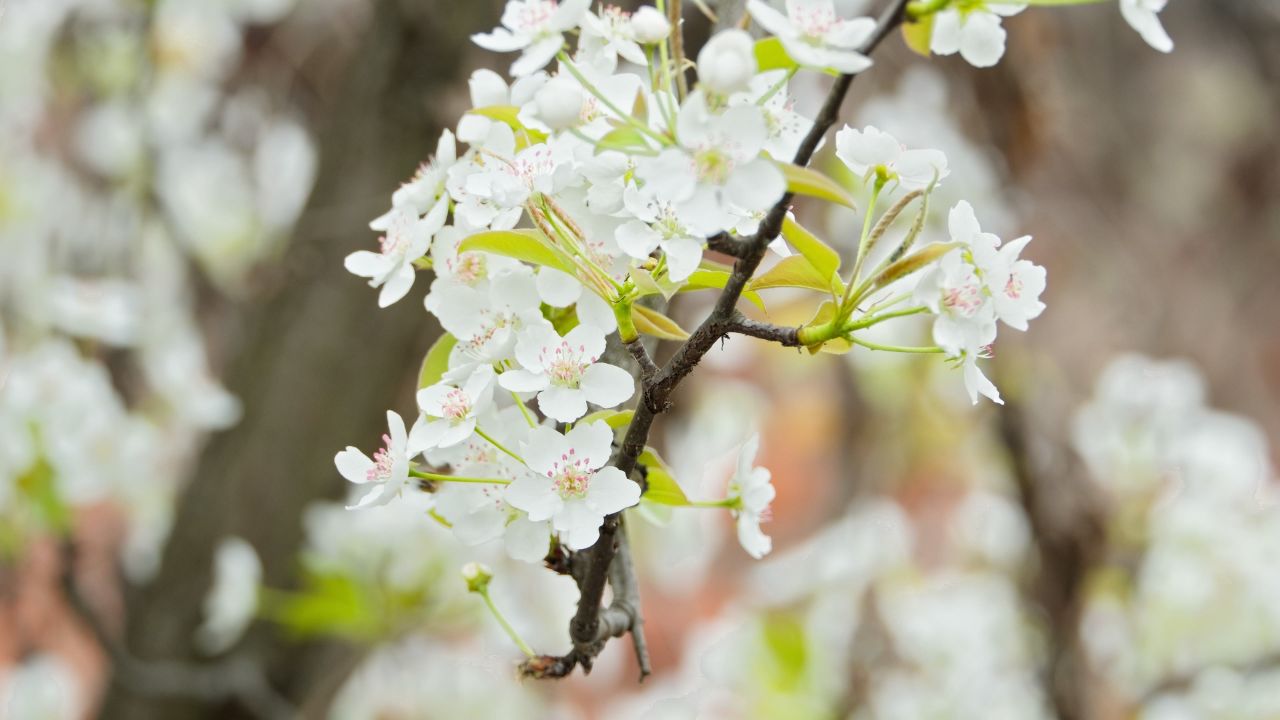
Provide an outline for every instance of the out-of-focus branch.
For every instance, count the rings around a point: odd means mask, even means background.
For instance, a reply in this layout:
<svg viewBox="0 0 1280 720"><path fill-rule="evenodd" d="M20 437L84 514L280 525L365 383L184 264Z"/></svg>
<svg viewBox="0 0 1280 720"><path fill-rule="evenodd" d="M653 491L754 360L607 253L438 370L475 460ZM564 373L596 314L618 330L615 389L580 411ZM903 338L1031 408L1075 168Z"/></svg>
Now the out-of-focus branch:
<svg viewBox="0 0 1280 720"><path fill-rule="evenodd" d="M101 622L97 614L80 592L74 574L76 555L74 543L67 541L62 544L60 581L64 598L111 661L117 682L127 685L132 692L145 696L186 698L207 702L236 701L255 716L267 720L286 720L297 716L297 711L289 701L272 688L261 665L248 656L236 655L208 664L161 660L143 661L132 655L122 641L112 635Z"/></svg>
<svg viewBox="0 0 1280 720"><path fill-rule="evenodd" d="M1078 636L1080 618L1083 610L1085 581L1102 557L1105 547L1103 508L1092 487L1085 482L1044 471L1033 459L1029 435L1030 421L1019 401L1010 396L1000 415L1000 431L1008 452L1021 503L1031 528L1033 541L1038 560L1038 573L1033 590L1034 600L1044 609L1049 621L1050 654L1047 683L1057 716L1062 720L1082 720L1090 717L1087 695L1087 665Z"/></svg>

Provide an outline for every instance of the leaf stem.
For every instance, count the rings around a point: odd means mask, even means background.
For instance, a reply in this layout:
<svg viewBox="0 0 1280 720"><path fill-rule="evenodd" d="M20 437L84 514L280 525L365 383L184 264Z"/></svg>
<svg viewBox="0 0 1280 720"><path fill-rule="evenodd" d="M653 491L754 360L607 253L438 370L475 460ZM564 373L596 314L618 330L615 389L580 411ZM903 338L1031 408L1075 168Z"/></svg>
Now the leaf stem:
<svg viewBox="0 0 1280 720"><path fill-rule="evenodd" d="M527 657L534 657L535 653L530 647L520 636L514 628L507 620L503 614L499 611L492 599L487 588L487 587L476 591L480 594L491 613L509 637Z"/></svg>
<svg viewBox="0 0 1280 720"><path fill-rule="evenodd" d="M860 338L854 335L849 335L848 339L855 344L865 347L872 350L892 352L923 354L941 353L946 352L940 347L933 346L929 347L916 347L884 345L868 341Z"/></svg>
<svg viewBox="0 0 1280 720"><path fill-rule="evenodd" d="M485 432L477 425L475 431L480 436L496 448L524 465L527 463L518 455L507 448L491 436Z"/></svg>
<svg viewBox="0 0 1280 720"><path fill-rule="evenodd" d="M447 482L481 484L493 484L506 485L511 484L511 480L496 478L490 478L468 477L456 476L427 472L411 468L409 471L410 476L418 478L440 482Z"/></svg>

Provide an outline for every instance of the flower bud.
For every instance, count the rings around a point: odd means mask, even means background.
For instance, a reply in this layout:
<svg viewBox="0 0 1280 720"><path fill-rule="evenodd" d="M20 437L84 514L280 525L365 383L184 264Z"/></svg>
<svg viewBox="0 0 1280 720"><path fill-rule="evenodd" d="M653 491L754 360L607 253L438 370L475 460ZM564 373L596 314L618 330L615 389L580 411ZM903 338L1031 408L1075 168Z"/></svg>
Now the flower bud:
<svg viewBox="0 0 1280 720"><path fill-rule="evenodd" d="M485 564L474 562L469 562L462 567L462 576L465 581L470 592L481 593L485 592L489 583L493 576L492 572Z"/></svg>
<svg viewBox="0 0 1280 720"><path fill-rule="evenodd" d="M563 130L574 126L580 121L585 98L582 88L573 80L562 77L557 77L550 80L537 91L534 98L539 119L553 130Z"/></svg>
<svg viewBox="0 0 1280 720"><path fill-rule="evenodd" d="M728 94L747 89L749 82L756 73L757 66L754 54L754 44L750 35L741 29L729 29L716 34L705 45L698 55L697 64L699 82L710 91L720 94Z"/></svg>
<svg viewBox="0 0 1280 720"><path fill-rule="evenodd" d="M642 44L654 44L662 41L668 36L671 30L671 24L662 12L651 6L643 6L632 15L631 22L635 39Z"/></svg>

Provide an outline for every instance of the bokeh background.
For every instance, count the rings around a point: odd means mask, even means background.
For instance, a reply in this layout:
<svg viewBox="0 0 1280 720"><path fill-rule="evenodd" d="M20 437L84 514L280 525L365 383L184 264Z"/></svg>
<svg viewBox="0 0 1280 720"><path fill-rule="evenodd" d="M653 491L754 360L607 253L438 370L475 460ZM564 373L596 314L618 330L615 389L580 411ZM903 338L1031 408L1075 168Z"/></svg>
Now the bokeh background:
<svg viewBox="0 0 1280 720"><path fill-rule="evenodd" d="M385 311L341 258L376 241L367 225L468 105L468 73L506 64L466 40L497 23L498 0L0 0L0 718L479 717L1041 718L1280 718L1280 506L1273 469L1280 418L1280 5L1271 0L1173 1L1162 16L1177 48L1167 57L1147 48L1109 4L1030 10L1006 21L1010 48L997 68L976 71L957 58L922 59L891 39L846 102L845 120L948 152L954 172L936 198L937 216L963 197L1001 237L1036 236L1026 254L1049 270L1048 309L1026 334L1005 332L991 365L1007 405L969 407L957 373L932 358L804 355L736 337L712 355L654 435L688 495L714 498L725 486L737 447L756 430L779 493L769 525L775 553L754 563L736 546L728 517L698 510L666 517L651 508L631 523L656 674L640 686L626 642L611 643L592 675L545 685L513 679L517 653L462 585L457 568L473 556L496 567L495 599L540 652L566 650L573 582L460 544L428 518L420 496L365 514L341 510L347 488L331 463L336 449L375 444L386 409L409 410L421 356L440 331L418 304L426 283ZM861 218L803 207L844 251ZM772 320L801 322L800 309L784 293L769 297ZM824 87L817 79L792 88L801 107L816 107ZM709 23L691 6L686 14L690 44L706 36ZM672 312L688 326L706 307L684 299Z"/></svg>

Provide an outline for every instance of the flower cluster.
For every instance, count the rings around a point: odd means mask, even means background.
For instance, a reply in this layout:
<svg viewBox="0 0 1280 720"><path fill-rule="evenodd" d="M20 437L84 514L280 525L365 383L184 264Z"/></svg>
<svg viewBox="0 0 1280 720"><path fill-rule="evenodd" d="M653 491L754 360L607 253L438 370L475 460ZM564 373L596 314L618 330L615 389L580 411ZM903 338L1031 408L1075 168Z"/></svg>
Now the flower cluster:
<svg viewBox="0 0 1280 720"><path fill-rule="evenodd" d="M659 6L629 12L580 0L509 0L497 29L472 36L482 48L516 55L509 81L486 69L470 79L471 107L440 139L435 154L391 197L391 208L369 226L382 234L377 248L349 255L345 267L378 288L382 307L406 298L420 269L434 272L423 303L446 332L424 358L413 423L390 411L384 445L372 458L350 447L334 459L344 478L370 488L354 507L384 504L407 492L428 491L433 515L469 546L501 539L511 557L529 561L594 546L608 517L639 504L727 509L736 522L741 546L757 559L772 549L760 526L775 495L769 471L752 466L759 440L747 441L725 499L691 501L646 440L650 421L621 408L640 391L650 410L665 403L674 379L656 366L638 336L681 342L691 337L661 305L683 291L721 291L716 309L697 334L740 332L824 352L877 351L942 354L961 367L969 396L1001 397L976 364L994 342L998 321L1021 331L1042 312L1045 270L1020 256L1030 237L1006 243L980 227L970 203L959 197L951 209L949 242L920 241L934 192L951 174L946 155L937 149L911 149L874 126L838 132L833 154L858 182L845 183L807 166L834 114L807 117L788 91L800 71L852 75L872 66L868 54L900 17L890 12L880 21L848 14L833 0L750 1L749 17L772 36L758 40L739 28L714 33L696 55L696 81L690 83L679 32ZM907 5L908 41L925 25L935 53L959 52L976 65L993 65L1004 51L1000 19L1026 5L944 0ZM800 197L854 208L863 220L856 244L835 248L802 224ZM761 292L779 288L806 291L809 322L794 329L746 319L741 297L765 309ZM863 332L892 319L932 315L932 346L890 346L871 341ZM685 344L695 366L712 341ZM630 439L615 452L615 432L625 429ZM632 375L623 345L644 370ZM708 252L711 240L737 264Z"/></svg>

